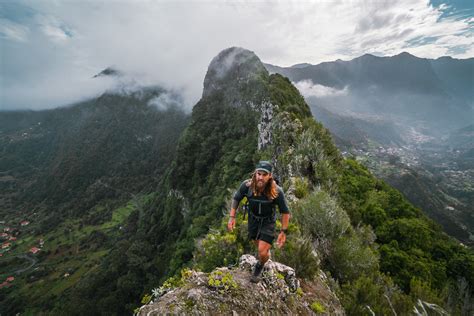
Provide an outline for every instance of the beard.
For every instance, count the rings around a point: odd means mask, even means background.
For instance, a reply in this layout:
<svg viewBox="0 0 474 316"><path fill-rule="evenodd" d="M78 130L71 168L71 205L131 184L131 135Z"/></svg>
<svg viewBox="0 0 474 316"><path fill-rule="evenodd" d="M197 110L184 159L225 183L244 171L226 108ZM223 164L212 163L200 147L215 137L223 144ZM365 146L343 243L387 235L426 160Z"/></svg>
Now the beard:
<svg viewBox="0 0 474 316"><path fill-rule="evenodd" d="M266 182L262 180L258 181L257 180L256 186L257 184L257 188L260 190L263 190L266 186L268 182L268 181Z"/></svg>

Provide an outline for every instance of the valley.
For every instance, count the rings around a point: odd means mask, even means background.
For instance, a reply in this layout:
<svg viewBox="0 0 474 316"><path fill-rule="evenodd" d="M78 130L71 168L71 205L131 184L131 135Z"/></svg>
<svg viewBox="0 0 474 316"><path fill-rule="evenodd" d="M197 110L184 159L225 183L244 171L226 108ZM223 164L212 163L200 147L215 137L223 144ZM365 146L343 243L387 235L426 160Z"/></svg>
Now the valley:
<svg viewBox="0 0 474 316"><path fill-rule="evenodd" d="M353 147L344 151L344 155L354 157L369 168L373 173L398 189L413 203L441 225L447 233L455 237L463 243L472 247L474 243L474 213L472 209L474 202L474 170L472 158L465 158L470 153L470 148L452 148L444 142L438 142L432 139L428 142L419 142L411 145L399 146L380 145L370 141L368 146Z"/></svg>
<svg viewBox="0 0 474 316"><path fill-rule="evenodd" d="M435 59L419 58L406 52L392 57L379 57L368 54L349 61L340 60L314 65L309 64L281 67L266 64L267 70L288 76L300 90L311 108L313 116L329 129L337 146L346 157L353 157L364 164L376 175L399 190L416 206L443 227L444 231L466 245L472 246L474 241L474 197L473 193L474 173L474 137L472 119L474 114L472 105L474 78L474 58L464 60L445 57Z"/></svg>
<svg viewBox="0 0 474 316"><path fill-rule="evenodd" d="M9 247L2 247L0 261L0 279L14 279L3 286L10 288L11 294L18 298L25 297L34 297L36 302L30 302L34 306L46 306L59 297L64 291L73 286L88 274L94 271L99 266L101 261L109 252L114 242L123 238L127 230L126 221L132 212L137 211L137 198L123 206L114 210L110 217L99 223L88 224L79 219L68 219L47 233L38 234L38 214L32 214L28 225L23 225L12 219L1 221L0 229L5 232L2 245L9 243ZM104 210L98 207L95 212L99 214ZM34 313L41 311L33 308L28 311ZM150 197L140 197L144 201Z"/></svg>
<svg viewBox="0 0 474 316"><path fill-rule="evenodd" d="M159 87L143 87L133 92L107 92L96 98L67 107L44 111L20 111L0 112L0 239L2 246L0 250L0 281L3 285L0 314L15 314L21 311L32 314L63 307L59 303L73 288L87 286L87 280L93 277L113 252L114 246L126 243L136 232L137 221L144 208L154 197L154 190L170 163L179 137L188 122L188 115L176 104L172 108L164 106L158 108L155 103L157 98L167 92Z"/></svg>

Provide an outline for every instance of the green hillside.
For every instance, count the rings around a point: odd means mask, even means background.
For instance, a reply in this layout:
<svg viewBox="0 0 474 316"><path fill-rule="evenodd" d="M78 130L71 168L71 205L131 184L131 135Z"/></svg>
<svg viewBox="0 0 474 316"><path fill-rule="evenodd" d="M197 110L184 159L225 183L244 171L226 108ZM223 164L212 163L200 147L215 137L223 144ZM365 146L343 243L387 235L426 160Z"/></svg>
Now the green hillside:
<svg viewBox="0 0 474 316"><path fill-rule="evenodd" d="M127 94L119 93L107 93L97 98L68 107L38 112L0 112L0 184L1 188L0 203L1 229L9 228L13 231L5 238L14 237L11 248L2 250L0 277L4 280L9 276L14 276L15 280L9 288L2 288L0 314L12 314L23 311L36 315L42 310L51 310L69 288L77 284L85 275L94 271L118 241L124 239L132 228L132 219L150 199L156 186L174 158L177 139L189 121L189 116L178 108L158 109L150 102L167 91L157 87L151 87ZM42 249L36 254L29 253L29 249L34 246ZM19 226L24 219L31 223L26 226ZM45 243L40 248L40 239ZM30 262L36 263L28 268Z"/></svg>
<svg viewBox="0 0 474 316"><path fill-rule="evenodd" d="M233 265L240 255L252 250L245 238L245 220L239 215L236 231L228 233L225 228L232 193L242 181L250 176L256 162L262 159L271 160L288 197L293 215L286 248L272 252L275 259L295 268L299 277L312 279L320 268L330 273L333 287L349 315L368 315L367 306L378 315L392 314L392 309L401 315L410 313L418 299L438 305L455 315L472 313L474 254L448 237L441 229L408 202L400 193L376 178L356 161L344 159L335 146L328 131L313 119L309 108L298 91L287 78L277 74L269 75L255 53L239 48L230 48L223 51L211 61L204 83L203 97L194 107L189 124L179 137L175 157L153 192L131 199L127 208L114 208L112 216L99 227L91 228L87 244L100 239L101 231L113 228L120 222L123 230L119 235L110 237L108 252L87 252L95 264L70 287L59 283L48 297L49 305L40 305L41 299L31 300L24 296L9 296L1 306L9 306L5 313L20 312L77 315L128 314L145 302L140 299L167 280L167 284L176 283L178 278L171 278L188 265L208 272L218 266Z"/></svg>

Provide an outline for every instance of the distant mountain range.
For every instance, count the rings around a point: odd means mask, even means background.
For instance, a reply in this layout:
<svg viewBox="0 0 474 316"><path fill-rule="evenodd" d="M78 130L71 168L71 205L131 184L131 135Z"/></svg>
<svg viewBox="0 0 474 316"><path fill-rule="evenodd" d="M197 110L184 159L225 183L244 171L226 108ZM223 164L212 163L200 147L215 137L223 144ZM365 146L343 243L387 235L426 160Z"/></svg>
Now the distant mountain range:
<svg viewBox="0 0 474 316"><path fill-rule="evenodd" d="M392 57L378 57L367 54L349 61L338 60L333 62L327 62L316 65L302 64L284 68L268 64L264 65L271 72L276 72L286 76L298 86L298 82L308 82L317 87L330 88L332 93L320 94L309 91L302 91L312 108L323 107L337 114L352 113L357 113L361 115L375 115L385 118L394 118L400 122L412 124L418 121L423 122L430 133L439 134L451 129L459 128L472 123L474 102L474 58L462 60L446 57L442 57L435 60L416 57L407 53L402 53Z"/></svg>
<svg viewBox="0 0 474 316"><path fill-rule="evenodd" d="M460 60L449 57L434 59L419 58L406 52L392 57L378 57L367 54L349 61L340 60L313 65L304 63L288 67L282 67L266 64L268 70L288 77L299 89L310 106L314 117L328 127L339 147L349 155L357 156L377 174L406 194L411 201L440 223L452 235L469 244L474 243L474 188L470 184L474 179L474 160L471 155L474 150L472 126L474 119L474 58Z"/></svg>
<svg viewBox="0 0 474 316"><path fill-rule="evenodd" d="M392 93L410 91L414 93L433 94L438 94L442 95L446 93L454 96L458 95L464 98L474 98L472 87L474 80L472 71L474 66L474 58L461 60L448 57L443 57L436 59L419 58L408 53L402 53L392 57L379 57L367 54L349 61L338 60L333 62L325 62L317 65L305 64L299 64L289 67L281 67L265 64L268 71L281 73L288 77L295 82L310 79L313 83L340 89L348 86L352 89L365 89L372 86L377 86Z"/></svg>

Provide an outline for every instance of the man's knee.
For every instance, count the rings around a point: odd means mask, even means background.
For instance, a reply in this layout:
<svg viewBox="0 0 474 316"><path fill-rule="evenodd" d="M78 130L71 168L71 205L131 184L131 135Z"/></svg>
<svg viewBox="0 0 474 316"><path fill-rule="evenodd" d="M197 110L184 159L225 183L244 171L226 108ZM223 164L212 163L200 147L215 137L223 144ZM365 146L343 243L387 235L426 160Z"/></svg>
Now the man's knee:
<svg viewBox="0 0 474 316"><path fill-rule="evenodd" d="M266 256L269 254L269 251L272 245L264 241L260 240L258 244L258 249L259 255Z"/></svg>

